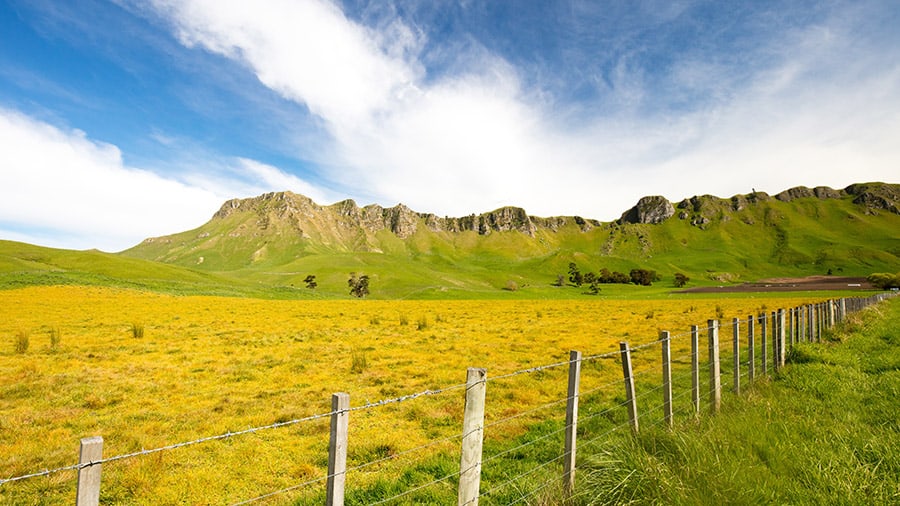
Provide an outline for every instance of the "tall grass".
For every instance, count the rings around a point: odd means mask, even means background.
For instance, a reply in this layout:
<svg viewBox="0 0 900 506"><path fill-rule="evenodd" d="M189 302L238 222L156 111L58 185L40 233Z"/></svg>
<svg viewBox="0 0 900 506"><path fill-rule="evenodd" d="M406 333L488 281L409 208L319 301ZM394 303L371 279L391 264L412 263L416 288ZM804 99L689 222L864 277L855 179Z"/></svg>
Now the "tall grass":
<svg viewBox="0 0 900 506"><path fill-rule="evenodd" d="M824 344L799 344L789 356L790 364L770 381L758 382L748 393L725 404L719 416L687 421L673 431L650 427L636 437L611 441L603 450L582 455L576 504L798 504L897 504L900 499L900 425L897 408L900 403L900 338L895 330L900 328L900 299L867 311L864 316L855 315Z"/></svg>
<svg viewBox="0 0 900 506"><path fill-rule="evenodd" d="M30 336L28 332L24 330L19 330L16 334L14 342L14 351L18 354L22 354L26 353L29 347L30 343Z"/></svg>

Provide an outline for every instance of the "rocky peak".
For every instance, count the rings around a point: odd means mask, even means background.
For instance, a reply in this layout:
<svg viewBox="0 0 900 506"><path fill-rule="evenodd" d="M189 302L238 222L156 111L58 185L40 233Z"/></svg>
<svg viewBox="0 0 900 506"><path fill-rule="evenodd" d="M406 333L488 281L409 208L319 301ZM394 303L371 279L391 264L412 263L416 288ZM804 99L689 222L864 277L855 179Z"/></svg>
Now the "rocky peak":
<svg viewBox="0 0 900 506"><path fill-rule="evenodd" d="M624 213L618 221L620 224L629 223L654 224L661 223L675 214L675 208L665 197L659 196L648 196L640 199L636 205Z"/></svg>
<svg viewBox="0 0 900 506"><path fill-rule="evenodd" d="M833 199L838 199L844 196L845 192L827 187L823 186L816 187L812 189L804 186L799 186L784 191L776 195L775 198L780 201L787 202L800 198L804 198Z"/></svg>

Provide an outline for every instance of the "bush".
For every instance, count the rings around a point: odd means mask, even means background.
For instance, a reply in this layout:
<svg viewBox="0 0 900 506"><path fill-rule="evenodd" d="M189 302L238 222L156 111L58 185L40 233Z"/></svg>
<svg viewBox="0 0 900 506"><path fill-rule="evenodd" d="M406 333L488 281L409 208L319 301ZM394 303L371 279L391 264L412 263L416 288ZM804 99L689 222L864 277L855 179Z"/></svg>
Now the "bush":
<svg viewBox="0 0 900 506"><path fill-rule="evenodd" d="M674 277L674 286L678 288L684 287L690 279L689 277L682 273L676 273Z"/></svg>
<svg viewBox="0 0 900 506"><path fill-rule="evenodd" d="M900 288L900 273L895 274L885 273L873 273L867 277L867 280L872 283L875 287L885 290L895 288Z"/></svg>
<svg viewBox="0 0 900 506"><path fill-rule="evenodd" d="M58 350L60 344L61 338L61 334L59 328L52 328L49 333L50 335L50 350L54 351Z"/></svg>
<svg viewBox="0 0 900 506"><path fill-rule="evenodd" d="M504 290L514 292L519 290L519 286L516 282L512 280L508 280L504 286Z"/></svg>
<svg viewBox="0 0 900 506"><path fill-rule="evenodd" d="M144 326L142 323L134 322L131 325L131 332L133 338L144 338Z"/></svg>
<svg viewBox="0 0 900 506"><path fill-rule="evenodd" d="M28 332L23 330L17 331L14 347L15 352L19 354L23 354L27 352L30 344L30 337Z"/></svg>
<svg viewBox="0 0 900 506"><path fill-rule="evenodd" d="M365 371L367 367L367 361L366 356L364 352L352 352L352 359L350 371L353 374L359 374Z"/></svg>
<svg viewBox="0 0 900 506"><path fill-rule="evenodd" d="M427 317L423 315L418 318L417 323L417 330L423 330L427 328L428 326L428 322Z"/></svg>

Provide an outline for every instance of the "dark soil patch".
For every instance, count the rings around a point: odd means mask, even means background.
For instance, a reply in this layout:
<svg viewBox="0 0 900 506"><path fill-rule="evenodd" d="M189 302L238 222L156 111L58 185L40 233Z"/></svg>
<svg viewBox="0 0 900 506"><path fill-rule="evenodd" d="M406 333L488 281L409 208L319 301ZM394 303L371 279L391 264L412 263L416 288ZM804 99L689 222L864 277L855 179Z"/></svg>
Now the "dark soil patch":
<svg viewBox="0 0 900 506"><path fill-rule="evenodd" d="M825 291L848 290L858 291L863 290L876 290L874 286L863 277L815 276L800 278L779 278L765 279L750 283L744 283L739 285L698 287L672 292L676 293L733 293L766 292L815 291Z"/></svg>

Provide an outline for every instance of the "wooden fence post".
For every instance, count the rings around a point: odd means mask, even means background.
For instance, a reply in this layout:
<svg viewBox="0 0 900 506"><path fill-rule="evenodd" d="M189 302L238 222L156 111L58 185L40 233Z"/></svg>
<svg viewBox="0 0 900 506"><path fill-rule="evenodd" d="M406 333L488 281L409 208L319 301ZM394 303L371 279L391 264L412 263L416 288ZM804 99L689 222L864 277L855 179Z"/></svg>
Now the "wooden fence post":
<svg viewBox="0 0 900 506"><path fill-rule="evenodd" d="M350 399L348 393L334 393L332 397L332 408L330 434L326 499L326 506L340 506L344 504L344 489L346 474L346 460L348 441L349 415Z"/></svg>
<svg viewBox="0 0 900 506"><path fill-rule="evenodd" d="M634 434L638 434L639 427L637 407L633 374L632 373L631 354L629 346L627 342L620 342L620 350L622 357L622 364L626 395L626 399L631 427Z"/></svg>
<svg viewBox="0 0 900 506"><path fill-rule="evenodd" d="M808 338L807 342L812 343L816 342L815 335L815 316L812 303L806 306L807 314Z"/></svg>
<svg viewBox="0 0 900 506"><path fill-rule="evenodd" d="M751 314L748 318L748 380L752 383L755 378L755 342L754 327L755 319Z"/></svg>
<svg viewBox="0 0 900 506"><path fill-rule="evenodd" d="M692 350L691 361L692 387L692 399L695 415L700 413L700 392L699 369L699 329L697 325L691 325L691 346Z"/></svg>
<svg viewBox="0 0 900 506"><path fill-rule="evenodd" d="M102 454L103 438L99 436L80 439L79 464L85 467L79 467L78 474L77 485L76 506L97 506L99 503L101 479L101 464L90 464L102 460Z"/></svg>
<svg viewBox="0 0 900 506"><path fill-rule="evenodd" d="M661 330L660 334L662 358L662 371L664 415L664 420L667 427L672 428L674 423L673 418L672 393L671 355L670 332Z"/></svg>
<svg viewBox="0 0 900 506"><path fill-rule="evenodd" d="M564 473L564 489L567 495L574 493L576 461L576 441L579 399L580 377L582 355L580 351L570 351L566 419L565 444Z"/></svg>
<svg viewBox="0 0 900 506"><path fill-rule="evenodd" d="M786 311L783 309L779 309L778 312L778 353L778 358L779 368L784 367L786 358L786 315Z"/></svg>
<svg viewBox="0 0 900 506"><path fill-rule="evenodd" d="M733 390L736 396L740 394L740 353L739 330L739 318L733 318Z"/></svg>
<svg viewBox="0 0 900 506"><path fill-rule="evenodd" d="M720 372L719 349L718 320L708 320L709 358L709 370L710 376L709 387L711 410L714 414L719 411L721 404L721 383Z"/></svg>
<svg viewBox="0 0 900 506"><path fill-rule="evenodd" d="M767 317L765 311L759 316L759 320L761 329L760 343L761 347L760 361L761 365L761 372L763 376L767 376L768 372L767 341L768 337L767 328Z"/></svg>
<svg viewBox="0 0 900 506"><path fill-rule="evenodd" d="M464 412L463 433L458 492L458 505L473 505L477 506L480 493L480 480L486 386L486 369L480 368L467 368L466 395Z"/></svg>
<svg viewBox="0 0 900 506"><path fill-rule="evenodd" d="M777 372L779 368L778 358L779 354L778 343L778 322L775 311L770 312L771 323L772 355L773 367L773 371Z"/></svg>

